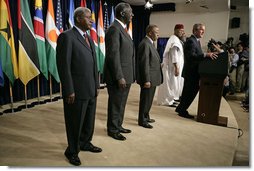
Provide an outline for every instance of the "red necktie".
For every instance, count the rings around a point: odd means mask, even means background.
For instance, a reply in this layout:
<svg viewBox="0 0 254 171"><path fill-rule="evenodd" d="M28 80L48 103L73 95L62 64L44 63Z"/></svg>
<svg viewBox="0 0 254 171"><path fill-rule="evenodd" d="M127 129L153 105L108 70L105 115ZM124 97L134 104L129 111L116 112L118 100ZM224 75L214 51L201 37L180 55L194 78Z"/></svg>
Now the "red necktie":
<svg viewBox="0 0 254 171"><path fill-rule="evenodd" d="M90 44L89 39L87 35L88 34L84 34L85 39L88 46L89 48L90 46Z"/></svg>

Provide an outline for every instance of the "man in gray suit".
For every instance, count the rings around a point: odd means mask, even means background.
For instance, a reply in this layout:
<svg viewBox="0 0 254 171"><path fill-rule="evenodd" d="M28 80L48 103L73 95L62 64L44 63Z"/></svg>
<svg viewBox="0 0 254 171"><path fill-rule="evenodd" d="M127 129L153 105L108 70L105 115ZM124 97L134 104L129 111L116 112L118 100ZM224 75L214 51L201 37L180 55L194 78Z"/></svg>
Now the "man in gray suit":
<svg viewBox="0 0 254 171"><path fill-rule="evenodd" d="M104 68L104 78L107 85L108 96L108 112L107 129L108 135L117 140L123 140L127 139L120 133L129 133L132 131L122 127L124 117L124 113L127 100L130 88L135 79L134 75L135 75L134 67L135 57L135 51L133 42L129 34L127 33L126 28L127 24L131 21L133 16L132 9L128 3L119 3L115 8L116 19L115 20L108 29L105 36L106 54Z"/></svg>
<svg viewBox="0 0 254 171"><path fill-rule="evenodd" d="M144 127L145 128L153 128L153 126L149 124L149 122L151 123L156 121L154 119L150 119L149 112L151 108L154 96L156 90L156 86L160 85L162 82L162 71L160 61L160 57L154 45L154 40L155 42L158 38L159 34L159 28L155 25L148 25L146 29L146 35L139 45L138 49L137 58L137 82L140 86L141 89L140 96L139 110L138 123L139 125Z"/></svg>
<svg viewBox="0 0 254 171"><path fill-rule="evenodd" d="M77 166L81 164L78 154L80 150L94 152L102 152L101 148L94 146L91 142L93 136L95 119L96 104L99 86L97 65L96 61L95 46L89 35L85 32L91 28L93 21L91 17L91 12L88 8L80 7L74 11L74 27L71 29L60 34L57 43L57 65L62 86L64 113L67 137L68 142L68 146L64 154L66 156L70 163Z"/></svg>

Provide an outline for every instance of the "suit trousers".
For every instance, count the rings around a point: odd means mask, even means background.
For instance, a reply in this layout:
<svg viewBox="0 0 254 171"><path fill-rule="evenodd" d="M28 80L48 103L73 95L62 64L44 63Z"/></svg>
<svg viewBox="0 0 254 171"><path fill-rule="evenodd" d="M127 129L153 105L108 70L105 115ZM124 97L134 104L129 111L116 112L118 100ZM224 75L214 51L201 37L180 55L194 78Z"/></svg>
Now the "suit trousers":
<svg viewBox="0 0 254 171"><path fill-rule="evenodd" d="M149 120L150 119L149 112L151 108L156 89L156 86L149 88L143 88L143 86L139 86L141 87L140 95L139 110L138 123L141 125L147 124L147 120Z"/></svg>
<svg viewBox="0 0 254 171"><path fill-rule="evenodd" d="M237 92L241 92L243 87L242 86L243 77L244 69L244 64L243 64L237 67L237 74L236 79L237 77L236 84L236 90Z"/></svg>
<svg viewBox="0 0 254 171"><path fill-rule="evenodd" d="M67 153L72 154L78 154L80 150L80 146L83 147L87 145L91 142L93 136L95 119L96 105L97 98L96 97L89 99L85 100L75 99L75 100L74 104L67 104L64 100L64 113L66 130L67 136L68 146L66 150Z"/></svg>
<svg viewBox="0 0 254 171"><path fill-rule="evenodd" d="M108 98L108 110L107 127L107 131L111 133L115 133L119 132L122 127L124 117L124 113L127 100L131 84L127 84L127 87L124 89L119 88L118 85L107 85L107 89L109 97Z"/></svg>
<svg viewBox="0 0 254 171"><path fill-rule="evenodd" d="M235 93L236 83L236 78L237 70L235 67L230 74L229 72L230 84L229 88L230 86L230 92Z"/></svg>
<svg viewBox="0 0 254 171"><path fill-rule="evenodd" d="M186 79L185 77L183 90L180 103L177 107L176 110L180 112L184 112L187 111L187 110L195 98L199 90L199 77L193 75L193 77L187 77Z"/></svg>

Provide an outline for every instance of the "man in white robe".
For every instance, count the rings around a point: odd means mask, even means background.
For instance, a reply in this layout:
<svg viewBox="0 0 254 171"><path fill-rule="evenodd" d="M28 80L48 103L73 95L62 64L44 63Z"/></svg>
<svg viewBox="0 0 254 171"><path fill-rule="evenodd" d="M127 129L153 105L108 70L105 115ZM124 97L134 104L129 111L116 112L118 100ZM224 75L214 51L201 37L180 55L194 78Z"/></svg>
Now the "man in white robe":
<svg viewBox="0 0 254 171"><path fill-rule="evenodd" d="M183 87L184 82L184 78L181 76L184 63L183 41L182 41L185 35L184 30L184 26L181 24L176 24L174 30L174 35L170 36L170 37L165 48L165 50L163 56L163 61L162 63L163 67L162 72L163 70L163 80L164 80L163 84L159 86L157 98L157 103L160 105L164 105L172 107L176 107L177 102L179 102Z"/></svg>

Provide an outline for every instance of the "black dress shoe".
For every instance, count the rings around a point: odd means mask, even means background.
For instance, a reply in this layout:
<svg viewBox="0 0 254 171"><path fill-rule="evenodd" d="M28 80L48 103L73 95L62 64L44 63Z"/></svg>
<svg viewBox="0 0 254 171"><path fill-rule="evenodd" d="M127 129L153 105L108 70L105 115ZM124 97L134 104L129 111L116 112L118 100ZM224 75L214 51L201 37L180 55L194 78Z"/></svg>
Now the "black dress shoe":
<svg viewBox="0 0 254 171"><path fill-rule="evenodd" d="M123 128L121 128L120 131L122 133L131 133L131 130Z"/></svg>
<svg viewBox="0 0 254 171"><path fill-rule="evenodd" d="M176 106L173 102L173 104L169 105L169 107L177 107L177 104Z"/></svg>
<svg viewBox="0 0 254 171"><path fill-rule="evenodd" d="M66 152L64 153L66 157L69 161L69 163L73 164L73 165L77 166L81 165L81 162L77 154L69 154Z"/></svg>
<svg viewBox="0 0 254 171"><path fill-rule="evenodd" d="M156 122L155 121L154 119L148 119L147 122L152 123Z"/></svg>
<svg viewBox="0 0 254 171"><path fill-rule="evenodd" d="M175 112L176 112L180 114L184 114L182 115L186 114L189 114L187 110L182 110L178 107L180 106L176 107Z"/></svg>
<svg viewBox="0 0 254 171"><path fill-rule="evenodd" d="M176 108L175 112L177 112L179 116L190 119L193 119L195 117L191 115L190 115L188 111L184 110L186 111L180 111L179 108Z"/></svg>
<svg viewBox="0 0 254 171"><path fill-rule="evenodd" d="M187 112L188 113L179 113L178 115L185 118L192 119L195 117L191 115Z"/></svg>
<svg viewBox="0 0 254 171"><path fill-rule="evenodd" d="M152 129L154 127L148 123L145 124L139 124L139 126L143 126L141 127Z"/></svg>
<svg viewBox="0 0 254 171"><path fill-rule="evenodd" d="M108 135L113 138L117 140L121 140L122 141L126 140L126 136L125 138L122 134L118 133L116 133L108 132Z"/></svg>
<svg viewBox="0 0 254 171"><path fill-rule="evenodd" d="M180 102L180 99L174 99L175 102Z"/></svg>
<svg viewBox="0 0 254 171"><path fill-rule="evenodd" d="M98 153L102 152L102 149L99 147L94 146L91 142L90 144L80 149L83 151L89 151L94 153Z"/></svg>

